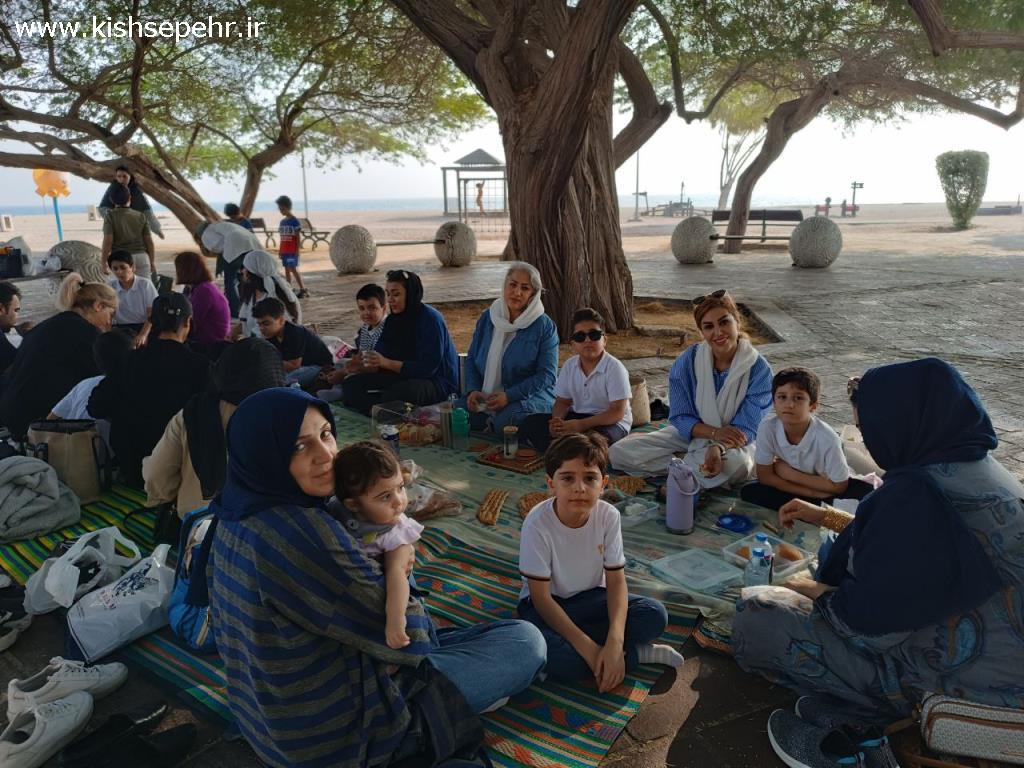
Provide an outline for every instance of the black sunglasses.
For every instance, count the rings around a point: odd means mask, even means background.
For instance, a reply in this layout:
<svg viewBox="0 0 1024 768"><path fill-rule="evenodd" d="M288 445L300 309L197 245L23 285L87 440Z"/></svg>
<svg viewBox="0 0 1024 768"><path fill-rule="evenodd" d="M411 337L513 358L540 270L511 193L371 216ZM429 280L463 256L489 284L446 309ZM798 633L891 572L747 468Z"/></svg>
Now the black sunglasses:
<svg viewBox="0 0 1024 768"><path fill-rule="evenodd" d="M695 298L692 301L693 306L698 306L705 301L709 299L720 299L727 295L727 290L721 289L710 294L702 295Z"/></svg>
<svg viewBox="0 0 1024 768"><path fill-rule="evenodd" d="M578 331L572 334L570 338L573 342L582 343L588 339L591 341L598 341L605 335L602 330L594 329L587 332L582 331Z"/></svg>
<svg viewBox="0 0 1024 768"><path fill-rule="evenodd" d="M408 280L408 273L404 270L394 270L386 272L386 282L404 282Z"/></svg>

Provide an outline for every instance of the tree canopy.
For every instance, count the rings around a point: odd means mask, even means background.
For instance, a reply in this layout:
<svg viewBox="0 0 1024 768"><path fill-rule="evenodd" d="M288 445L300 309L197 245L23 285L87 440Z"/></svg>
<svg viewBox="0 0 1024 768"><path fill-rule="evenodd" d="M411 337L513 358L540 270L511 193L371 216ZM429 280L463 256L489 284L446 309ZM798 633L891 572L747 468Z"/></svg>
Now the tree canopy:
<svg viewBox="0 0 1024 768"><path fill-rule="evenodd" d="M12 0L0 24L0 90L0 138L15 142L18 151L0 152L0 165L62 169L89 178L111 179L113 165L127 161L145 191L170 208L190 229L200 218L216 216L191 184L196 177L244 174L243 211L252 207L264 174L297 147L310 148L320 164L337 164L354 156L392 158L422 155L424 145L446 138L484 118L484 107L446 57L389 5L377 0L331 0L319 4L298 0L250 0L244 6L234 0L149 0L127 4L110 0ZM234 23L227 36L172 38L142 35L116 37L103 21L124 22L130 14L135 20ZM74 24L81 26L73 38L66 28L45 34L39 24ZM262 23L255 35L252 20ZM93 19L100 20L99 37Z"/></svg>

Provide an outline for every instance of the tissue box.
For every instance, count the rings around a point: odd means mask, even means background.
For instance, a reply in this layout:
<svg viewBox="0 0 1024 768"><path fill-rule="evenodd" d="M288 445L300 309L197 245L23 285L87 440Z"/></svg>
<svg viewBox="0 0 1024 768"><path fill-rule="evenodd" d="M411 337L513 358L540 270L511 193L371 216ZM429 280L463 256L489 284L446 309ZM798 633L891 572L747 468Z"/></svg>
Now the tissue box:
<svg viewBox="0 0 1024 768"><path fill-rule="evenodd" d="M391 425L398 427L401 445L421 446L441 441L440 413L437 406L417 407L409 403L394 401L373 406L371 412L371 437L380 437L382 426Z"/></svg>

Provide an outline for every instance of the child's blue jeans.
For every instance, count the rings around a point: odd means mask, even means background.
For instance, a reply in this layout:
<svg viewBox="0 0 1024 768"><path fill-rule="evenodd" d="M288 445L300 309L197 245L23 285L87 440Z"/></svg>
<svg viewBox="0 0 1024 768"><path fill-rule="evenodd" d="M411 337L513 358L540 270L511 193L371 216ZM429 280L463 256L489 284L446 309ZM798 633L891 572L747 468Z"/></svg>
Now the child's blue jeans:
<svg viewBox="0 0 1024 768"><path fill-rule="evenodd" d="M593 673L587 663L567 640L548 626L528 597L519 602L518 611L521 618L537 626L547 642L547 674L555 680L579 680L593 678ZM666 608L658 600L629 594L624 639L626 670L630 671L638 665L637 647L651 643L664 633L668 619ZM574 623L593 640L601 646L605 643L609 626L606 588L598 587L577 594L568 599L554 598Z"/></svg>

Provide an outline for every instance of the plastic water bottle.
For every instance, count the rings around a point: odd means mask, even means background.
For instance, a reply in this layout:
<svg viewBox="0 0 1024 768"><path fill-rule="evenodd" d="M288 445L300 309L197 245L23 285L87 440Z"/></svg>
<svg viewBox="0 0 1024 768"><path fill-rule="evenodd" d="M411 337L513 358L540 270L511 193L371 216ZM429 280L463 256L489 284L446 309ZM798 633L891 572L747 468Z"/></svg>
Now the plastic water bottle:
<svg viewBox="0 0 1024 768"><path fill-rule="evenodd" d="M756 546L762 549L765 557L769 563L769 584L772 577L773 579L774 561L774 554L773 549L769 541L767 534L759 532L755 534Z"/></svg>
<svg viewBox="0 0 1024 768"><path fill-rule="evenodd" d="M462 408L457 408L452 411L451 423L452 425L451 430L454 449L464 451L468 450L469 433L470 429L468 412Z"/></svg>
<svg viewBox="0 0 1024 768"><path fill-rule="evenodd" d="M680 458L673 458L668 465L668 472L666 506L666 528L671 533L685 535L692 533L694 526L694 512L700 487L696 477L691 469Z"/></svg>
<svg viewBox="0 0 1024 768"><path fill-rule="evenodd" d="M757 547L752 549L750 558L744 569L744 585L749 586L766 585L770 583L769 565L761 548Z"/></svg>

